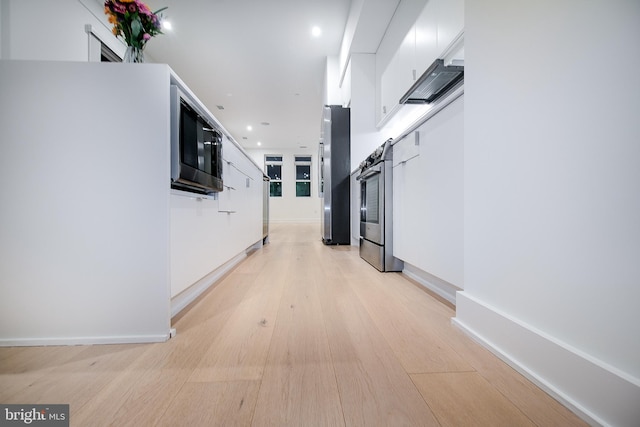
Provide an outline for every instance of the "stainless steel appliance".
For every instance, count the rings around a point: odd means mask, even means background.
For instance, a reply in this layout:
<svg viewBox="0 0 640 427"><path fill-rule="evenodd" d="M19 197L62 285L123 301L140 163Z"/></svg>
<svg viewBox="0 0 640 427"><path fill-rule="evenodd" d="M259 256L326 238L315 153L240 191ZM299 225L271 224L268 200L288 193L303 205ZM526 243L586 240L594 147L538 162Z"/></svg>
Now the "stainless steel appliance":
<svg viewBox="0 0 640 427"><path fill-rule="evenodd" d="M180 90L176 85L171 85L170 93L171 111L171 187L185 191L206 194L223 191L223 178L222 173L223 167L222 154L223 134L213 117L188 95Z"/></svg>
<svg viewBox="0 0 640 427"><path fill-rule="evenodd" d="M434 102L462 84L464 77L464 66L458 65L445 65L443 59L437 59L423 74L405 94L399 101L400 104L429 104Z"/></svg>
<svg viewBox="0 0 640 427"><path fill-rule="evenodd" d="M351 244L350 229L350 109L339 106L324 106L323 117L321 129L320 152L320 183L322 205L321 222L322 241L326 244Z"/></svg>
<svg viewBox="0 0 640 427"><path fill-rule="evenodd" d="M381 272L403 271L403 261L393 256L393 238L392 233L393 229L392 222L393 218L392 154L391 138L379 147L360 164L360 173L356 179L360 182L361 196L360 219L360 231L359 252L361 257Z"/></svg>

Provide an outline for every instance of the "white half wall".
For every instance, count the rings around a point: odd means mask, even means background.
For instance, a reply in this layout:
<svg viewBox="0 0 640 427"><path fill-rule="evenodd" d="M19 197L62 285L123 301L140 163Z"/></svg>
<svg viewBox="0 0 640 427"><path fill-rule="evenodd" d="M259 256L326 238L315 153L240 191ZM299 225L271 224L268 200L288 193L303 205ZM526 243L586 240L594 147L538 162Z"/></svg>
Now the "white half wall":
<svg viewBox="0 0 640 427"><path fill-rule="evenodd" d="M109 64L2 60L0 66L0 196L0 345L63 344L162 341L168 338L170 325L169 302L169 66L153 64Z"/></svg>
<svg viewBox="0 0 640 427"><path fill-rule="evenodd" d="M640 2L627 0L582 2L578 0L510 3L497 0L465 3L465 24L464 267L465 305L458 302L456 322L484 343L553 389L590 421L607 425L637 426L640 379L640 261L640 120L640 84L636 76L640 65ZM551 351L552 347L572 350L569 358L565 352Z"/></svg>

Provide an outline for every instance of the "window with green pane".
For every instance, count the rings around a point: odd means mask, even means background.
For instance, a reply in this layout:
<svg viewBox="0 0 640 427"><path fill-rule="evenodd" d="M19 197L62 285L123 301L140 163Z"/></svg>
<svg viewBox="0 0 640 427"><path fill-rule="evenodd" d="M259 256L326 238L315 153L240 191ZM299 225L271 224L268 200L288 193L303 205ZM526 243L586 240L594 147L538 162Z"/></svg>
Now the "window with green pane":
<svg viewBox="0 0 640 427"><path fill-rule="evenodd" d="M296 184L296 197L311 197L311 156L295 156Z"/></svg>
<svg viewBox="0 0 640 427"><path fill-rule="evenodd" d="M269 155L265 157L265 163L266 173L270 180L270 197L282 197L282 155Z"/></svg>
<svg viewBox="0 0 640 427"><path fill-rule="evenodd" d="M282 182L270 182L270 196L273 197L282 197Z"/></svg>

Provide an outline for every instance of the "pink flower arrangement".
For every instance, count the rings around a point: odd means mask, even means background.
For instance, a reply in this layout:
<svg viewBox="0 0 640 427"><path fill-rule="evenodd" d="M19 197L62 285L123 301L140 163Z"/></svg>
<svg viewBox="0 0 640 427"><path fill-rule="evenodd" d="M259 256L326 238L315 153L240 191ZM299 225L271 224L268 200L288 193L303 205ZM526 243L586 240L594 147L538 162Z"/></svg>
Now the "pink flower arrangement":
<svg viewBox="0 0 640 427"><path fill-rule="evenodd" d="M162 21L163 17L161 13L166 7L160 9L153 13L146 4L140 0L106 0L104 4L104 10L109 22L113 25L112 31L115 36L122 37L128 46L132 46L139 49L143 49L147 41L157 34L162 34Z"/></svg>

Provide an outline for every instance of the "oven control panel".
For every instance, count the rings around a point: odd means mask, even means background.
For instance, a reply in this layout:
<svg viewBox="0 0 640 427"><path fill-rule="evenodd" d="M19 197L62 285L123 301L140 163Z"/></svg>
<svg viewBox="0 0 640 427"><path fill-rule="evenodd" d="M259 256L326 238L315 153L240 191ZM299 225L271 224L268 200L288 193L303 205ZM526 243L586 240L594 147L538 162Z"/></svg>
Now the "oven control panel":
<svg viewBox="0 0 640 427"><path fill-rule="evenodd" d="M359 164L360 172L361 172L378 163L384 160L390 160L391 146L392 140L391 138L386 141L380 146L363 161Z"/></svg>

